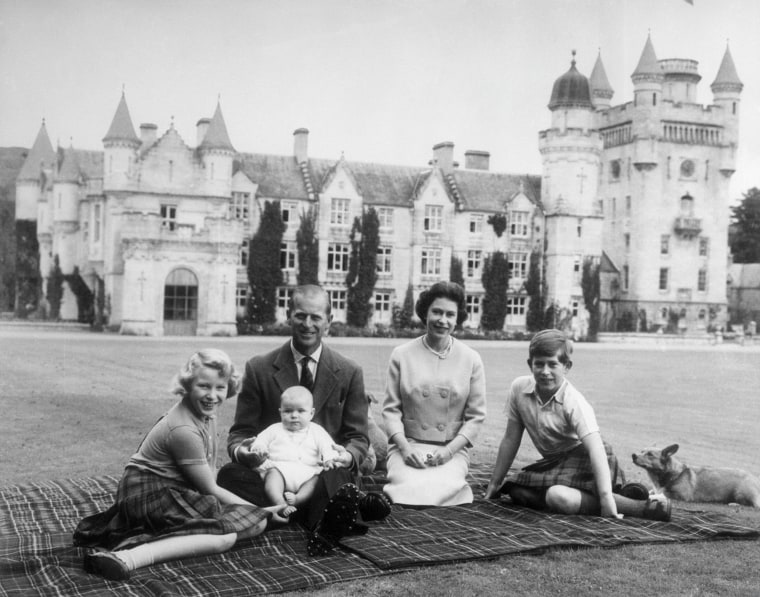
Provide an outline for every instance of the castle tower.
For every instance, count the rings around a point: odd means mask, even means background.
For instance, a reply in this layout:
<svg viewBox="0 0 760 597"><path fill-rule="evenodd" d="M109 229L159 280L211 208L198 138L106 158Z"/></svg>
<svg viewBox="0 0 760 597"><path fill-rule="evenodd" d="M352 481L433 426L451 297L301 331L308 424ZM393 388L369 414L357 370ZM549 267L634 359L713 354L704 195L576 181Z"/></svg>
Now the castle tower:
<svg viewBox="0 0 760 597"><path fill-rule="evenodd" d="M724 158L720 165L720 170L727 175L735 170L735 160L739 137L738 131L740 96L743 89L743 84L739 78L728 45L715 79L711 85L714 105L719 106L723 109L724 128L723 143L727 145L729 150L725 152Z"/></svg>
<svg viewBox="0 0 760 597"><path fill-rule="evenodd" d="M235 152L228 135L226 124L221 111L220 103L218 103L215 112L209 123L208 127L198 148L205 172L205 185L209 195L229 197L231 193L232 165Z"/></svg>
<svg viewBox="0 0 760 597"><path fill-rule="evenodd" d="M104 191L129 189L132 185L137 153L143 141L136 135L123 92L117 109L107 134L103 139L104 151L104 162L103 185Z"/></svg>
<svg viewBox="0 0 760 597"><path fill-rule="evenodd" d="M38 220L38 203L44 191L44 186L51 178L56 160L56 153L53 148L48 135L44 119L32 147L16 179L16 201L15 220Z"/></svg>
<svg viewBox="0 0 760 597"><path fill-rule="evenodd" d="M601 53L599 53L593 69L589 79L589 83L592 103L597 111L609 108L611 99L615 93L609 82L601 57Z"/></svg>
<svg viewBox="0 0 760 597"><path fill-rule="evenodd" d="M594 108L588 79L577 70L574 51L570 69L555 81L548 107L551 112L552 128L539 133L539 148L542 158L542 200L545 211L545 276L549 301L554 301L560 308L571 310L573 314L580 314L579 309L582 302L581 276L584 258L598 259L601 255L602 218L598 208L597 191L602 143L599 133L594 128Z"/></svg>

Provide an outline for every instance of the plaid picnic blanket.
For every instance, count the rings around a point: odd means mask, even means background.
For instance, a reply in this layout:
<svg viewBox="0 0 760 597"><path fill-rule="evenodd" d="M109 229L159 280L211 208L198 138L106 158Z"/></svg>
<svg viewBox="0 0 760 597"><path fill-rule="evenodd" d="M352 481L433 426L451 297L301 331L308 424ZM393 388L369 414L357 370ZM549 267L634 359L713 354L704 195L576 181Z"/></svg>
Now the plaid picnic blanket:
<svg viewBox="0 0 760 597"><path fill-rule="evenodd" d="M343 538L342 548L322 557L310 557L305 553L306 532L294 526L273 530L251 540L241 541L225 554L187 559L138 570L128 582L110 582L82 570L83 550L72 546L72 531L81 518L111 506L118 478L106 476L74 480L48 481L0 488L0 597L64 595L81 596L123 595L240 596L313 588L333 583L386 574L416 566L439 564L545 550L560 547L611 547L631 543L652 543L707 540L722 538L758 538L760 530L738 525L723 514L675 510L671 523L658 523L632 519L606 520L591 517L552 515L514 507L506 503L478 500L473 505L417 510L394 506L393 515L381 523L372 523L368 535ZM488 481L488 470L482 465L473 465L471 479L477 496ZM384 480L380 477L364 478L364 489L378 489Z"/></svg>

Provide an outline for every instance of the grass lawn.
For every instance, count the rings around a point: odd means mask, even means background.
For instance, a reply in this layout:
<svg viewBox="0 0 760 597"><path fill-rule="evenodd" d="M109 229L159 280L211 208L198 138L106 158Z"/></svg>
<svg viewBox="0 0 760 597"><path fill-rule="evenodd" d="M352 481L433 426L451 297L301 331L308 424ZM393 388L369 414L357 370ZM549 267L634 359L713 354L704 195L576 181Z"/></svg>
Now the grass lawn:
<svg viewBox="0 0 760 597"><path fill-rule="evenodd" d="M0 373L5 411L0 438L0 479L4 485L35 480L121 473L123 466L153 422L177 399L167 392L172 375L194 350L207 346L225 349L240 367L248 357L280 345L286 338L140 338L72 332L43 332L0 329ZM629 454L650 445L680 444L679 457L690 463L743 468L760 475L760 435L756 429L760 418L760 347L720 346L672 346L628 347L604 344L578 344L569 378L593 404L604 436L614 446L629 479L646 481L644 473L632 465ZM538 556L511 556L495 560L433 567L331 586L309 594L378 596L401 595L481 595L507 592L519 595L617 595L621 594L694 595L760 595L760 541L721 541L707 543L630 547L611 550L556 551ZM472 455L475 462L492 462L505 425L504 406L508 385L515 376L527 373L527 342L471 342L483 357L487 374L488 418ZM363 365L367 389L382 399L387 358L398 340L335 338L327 342ZM732 514L748 525L760 528L760 513L748 508L704 505ZM234 412L234 398L223 408L220 427L223 446ZM536 453L526 437L515 464L520 466L536 458Z"/></svg>

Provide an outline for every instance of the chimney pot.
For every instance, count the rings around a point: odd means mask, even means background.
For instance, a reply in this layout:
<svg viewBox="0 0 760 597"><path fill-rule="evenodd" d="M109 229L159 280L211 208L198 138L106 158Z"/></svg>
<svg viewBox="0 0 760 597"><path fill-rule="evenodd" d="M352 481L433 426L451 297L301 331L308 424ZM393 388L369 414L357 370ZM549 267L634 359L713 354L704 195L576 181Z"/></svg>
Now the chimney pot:
<svg viewBox="0 0 760 597"><path fill-rule="evenodd" d="M467 150L465 153L465 169L483 170L488 171L490 167L490 153L486 151L476 150Z"/></svg>
<svg viewBox="0 0 760 597"><path fill-rule="evenodd" d="M206 117L198 120L196 125L197 135L197 146L199 147L202 143L208 130L211 120L211 119Z"/></svg>
<svg viewBox="0 0 760 597"><path fill-rule="evenodd" d="M305 128L299 128L294 131L294 155L298 164L308 160L308 139L309 131Z"/></svg>
<svg viewBox="0 0 760 597"><path fill-rule="evenodd" d="M433 146L433 163L443 171L449 173L454 167L454 161L453 156L454 142L446 141L437 144Z"/></svg>

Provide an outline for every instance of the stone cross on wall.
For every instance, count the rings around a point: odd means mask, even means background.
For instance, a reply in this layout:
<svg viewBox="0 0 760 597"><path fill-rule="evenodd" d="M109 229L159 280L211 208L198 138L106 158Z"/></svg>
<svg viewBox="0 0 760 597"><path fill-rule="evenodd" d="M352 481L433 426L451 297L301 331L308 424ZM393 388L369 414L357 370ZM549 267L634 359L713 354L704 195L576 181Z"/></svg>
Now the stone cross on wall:
<svg viewBox="0 0 760 597"><path fill-rule="evenodd" d="M141 271L140 275L137 280L140 284L140 301L143 302L144 300L144 285L147 280L144 271Z"/></svg>

